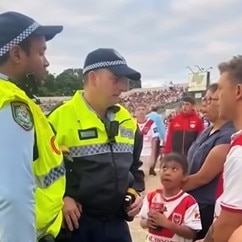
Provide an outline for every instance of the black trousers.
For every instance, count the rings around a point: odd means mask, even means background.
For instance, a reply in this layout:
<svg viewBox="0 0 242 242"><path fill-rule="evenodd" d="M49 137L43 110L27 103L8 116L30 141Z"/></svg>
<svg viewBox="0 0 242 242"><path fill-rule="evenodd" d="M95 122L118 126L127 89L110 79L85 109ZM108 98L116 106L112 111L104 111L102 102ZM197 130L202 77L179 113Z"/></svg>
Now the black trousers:
<svg viewBox="0 0 242 242"><path fill-rule="evenodd" d="M108 220L86 217L82 216L79 222L79 228L71 233L71 238L67 235L61 234L57 237L56 242L132 242L132 241L128 225L126 221L121 219L106 219Z"/></svg>
<svg viewBox="0 0 242 242"><path fill-rule="evenodd" d="M214 216L214 212L215 204L211 205L207 204L198 204L199 206L200 213L202 226L202 230L197 233L197 238L195 239L203 239L207 233L210 227L213 222Z"/></svg>

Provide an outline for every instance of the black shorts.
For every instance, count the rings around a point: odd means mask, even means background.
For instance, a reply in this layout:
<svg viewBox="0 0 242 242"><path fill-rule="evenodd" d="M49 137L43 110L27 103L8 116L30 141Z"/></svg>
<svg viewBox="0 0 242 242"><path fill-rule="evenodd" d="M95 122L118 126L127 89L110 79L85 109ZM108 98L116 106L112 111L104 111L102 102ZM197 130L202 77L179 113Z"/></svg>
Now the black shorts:
<svg viewBox="0 0 242 242"><path fill-rule="evenodd" d="M209 229L213 222L214 217L214 213L215 205L203 204L198 204L199 206L201 220L202 226L202 230L197 233L197 235L196 239L198 240L203 239L206 235Z"/></svg>

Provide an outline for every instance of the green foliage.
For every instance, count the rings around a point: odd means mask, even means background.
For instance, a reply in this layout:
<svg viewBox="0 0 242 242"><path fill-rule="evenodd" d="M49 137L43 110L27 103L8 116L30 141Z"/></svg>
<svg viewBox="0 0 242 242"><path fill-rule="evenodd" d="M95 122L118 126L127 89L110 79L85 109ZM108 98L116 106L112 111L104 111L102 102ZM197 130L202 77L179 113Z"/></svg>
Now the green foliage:
<svg viewBox="0 0 242 242"><path fill-rule="evenodd" d="M141 80L137 81L129 80L129 90L137 88L141 88L142 87L141 84Z"/></svg>
<svg viewBox="0 0 242 242"><path fill-rule="evenodd" d="M70 68L63 71L63 72L56 76L50 73L48 73L44 81L44 85L43 86L39 88L37 96L72 96L76 90L84 89L83 88L83 70L81 69L74 69ZM141 86L141 82L139 81L134 81L130 80L129 83L129 89L138 88L142 87Z"/></svg>

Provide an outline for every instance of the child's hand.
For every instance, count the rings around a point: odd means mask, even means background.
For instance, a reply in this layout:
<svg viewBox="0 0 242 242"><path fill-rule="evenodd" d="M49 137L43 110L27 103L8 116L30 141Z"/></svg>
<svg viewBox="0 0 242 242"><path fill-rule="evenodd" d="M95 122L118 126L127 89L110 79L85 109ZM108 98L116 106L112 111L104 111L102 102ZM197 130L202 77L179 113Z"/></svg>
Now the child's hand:
<svg viewBox="0 0 242 242"><path fill-rule="evenodd" d="M152 224L156 224L155 225L167 228L168 226L169 221L164 214L161 213L156 211L150 211L149 214L149 218L152 222Z"/></svg>
<svg viewBox="0 0 242 242"><path fill-rule="evenodd" d="M157 225L153 222L151 218L149 217L147 220L147 227L151 229L156 229Z"/></svg>

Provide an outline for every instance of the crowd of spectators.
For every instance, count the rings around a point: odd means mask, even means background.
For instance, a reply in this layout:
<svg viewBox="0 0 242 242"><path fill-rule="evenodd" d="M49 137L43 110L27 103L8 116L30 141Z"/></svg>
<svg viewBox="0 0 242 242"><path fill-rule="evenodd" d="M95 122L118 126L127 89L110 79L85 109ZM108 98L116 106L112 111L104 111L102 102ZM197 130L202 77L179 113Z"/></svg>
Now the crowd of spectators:
<svg viewBox="0 0 242 242"><path fill-rule="evenodd" d="M135 107L139 104L144 104L149 108L152 106L158 106L161 108L165 108L166 105L175 103L179 102L182 98L184 94L184 90L182 86L175 86L174 84L174 86L166 88L159 88L151 90L146 90L144 89L139 91L135 91L131 92L126 95L122 96L121 101L120 103L124 105L127 109L128 108L131 113L134 113Z"/></svg>
<svg viewBox="0 0 242 242"><path fill-rule="evenodd" d="M158 106L162 108L164 108L166 105L176 103L181 100L184 94L184 89L182 86L178 85L174 85L169 87L164 88L144 89L135 89L128 92L124 93L121 97L120 103L126 107L131 113L134 113L135 107L140 103L144 104L148 107L154 106ZM45 113L47 113L57 105L61 102L70 98L71 97L53 97L51 98L41 98L40 100L41 104L41 107Z"/></svg>

